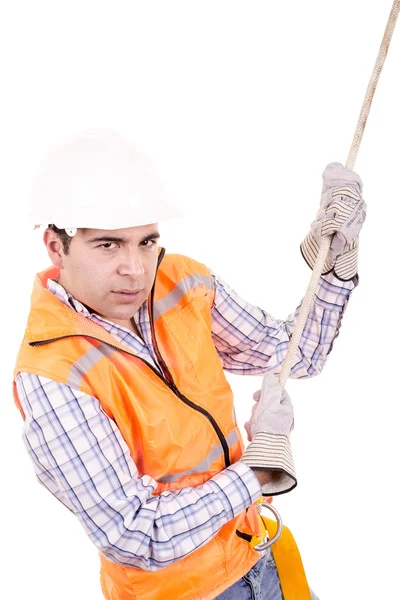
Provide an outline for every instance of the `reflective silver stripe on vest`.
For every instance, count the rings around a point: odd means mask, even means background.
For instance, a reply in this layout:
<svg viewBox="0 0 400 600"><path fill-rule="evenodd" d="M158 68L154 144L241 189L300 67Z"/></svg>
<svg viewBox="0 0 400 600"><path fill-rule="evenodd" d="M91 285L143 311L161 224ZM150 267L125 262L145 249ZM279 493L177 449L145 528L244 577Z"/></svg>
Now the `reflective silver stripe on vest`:
<svg viewBox="0 0 400 600"><path fill-rule="evenodd" d="M173 482L185 476L195 473L200 473L208 471L211 465L223 454L223 450L221 444L217 444L209 453L198 465L184 472L168 475L166 475L157 481L164 482ZM233 429L225 438L227 442L229 449L238 441L239 437L236 429Z"/></svg>
<svg viewBox="0 0 400 600"><path fill-rule="evenodd" d="M212 276L209 276L197 274L192 274L179 281L168 295L154 304L154 318L156 319L166 312L178 303L188 291L200 285L204 285L210 289L214 289L214 281Z"/></svg>
<svg viewBox="0 0 400 600"><path fill-rule="evenodd" d="M105 356L109 356L116 350L104 343L97 348L95 347L90 348L87 352L72 365L67 379L66 384L75 387L80 387L81 385L83 376L100 360Z"/></svg>

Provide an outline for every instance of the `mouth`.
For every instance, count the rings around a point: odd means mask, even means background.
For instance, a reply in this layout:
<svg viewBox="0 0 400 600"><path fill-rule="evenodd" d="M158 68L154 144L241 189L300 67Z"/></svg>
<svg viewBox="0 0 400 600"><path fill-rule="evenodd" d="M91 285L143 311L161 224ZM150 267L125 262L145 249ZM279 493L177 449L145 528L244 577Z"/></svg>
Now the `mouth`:
<svg viewBox="0 0 400 600"><path fill-rule="evenodd" d="M113 291L112 293L117 296L120 300L127 302L134 301L143 290L143 287L142 289L132 290L123 290Z"/></svg>

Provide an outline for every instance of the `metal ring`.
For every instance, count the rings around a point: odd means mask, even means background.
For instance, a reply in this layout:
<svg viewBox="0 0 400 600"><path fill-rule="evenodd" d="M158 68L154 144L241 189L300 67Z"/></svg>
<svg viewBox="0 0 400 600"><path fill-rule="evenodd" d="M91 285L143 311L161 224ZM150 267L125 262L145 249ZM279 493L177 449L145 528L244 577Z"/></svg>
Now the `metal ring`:
<svg viewBox="0 0 400 600"><path fill-rule="evenodd" d="M266 542L258 545L253 548L260 552L264 551L275 543L280 537L282 533L283 527L282 520L276 508L271 504L263 500L259 505L260 507L264 506L268 508L274 515L276 519L278 527L277 531L274 537Z"/></svg>

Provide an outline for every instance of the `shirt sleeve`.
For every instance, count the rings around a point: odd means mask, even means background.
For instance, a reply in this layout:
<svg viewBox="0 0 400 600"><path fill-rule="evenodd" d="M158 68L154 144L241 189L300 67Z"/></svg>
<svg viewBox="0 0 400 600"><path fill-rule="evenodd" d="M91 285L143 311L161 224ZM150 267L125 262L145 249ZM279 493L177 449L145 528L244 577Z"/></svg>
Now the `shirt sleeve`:
<svg viewBox="0 0 400 600"><path fill-rule="evenodd" d="M224 525L261 496L261 488L253 471L243 462L235 463L199 487L153 495L157 482L148 475L140 475L130 455L129 449L115 423L106 415L97 399L60 383L28 373L20 373L16 379L18 396L25 414L23 440L34 466L38 481L45 487L76 516L93 543L109 560L127 566L153 571L158 570L186 556L209 541Z"/></svg>
<svg viewBox="0 0 400 600"><path fill-rule="evenodd" d="M278 320L262 309L250 304L244 300L218 276L212 273L215 284L215 299L212 311L212 334L214 343L225 370L234 374L251 375L259 375L270 371L276 374L280 372L297 319L301 304L297 307L296 311L285 320ZM301 339L296 360L290 372L290 378L299 378L310 377L321 372L335 340L338 335L343 315L352 291L357 284L352 281L340 281L332 272L320 278L314 303L307 320Z"/></svg>

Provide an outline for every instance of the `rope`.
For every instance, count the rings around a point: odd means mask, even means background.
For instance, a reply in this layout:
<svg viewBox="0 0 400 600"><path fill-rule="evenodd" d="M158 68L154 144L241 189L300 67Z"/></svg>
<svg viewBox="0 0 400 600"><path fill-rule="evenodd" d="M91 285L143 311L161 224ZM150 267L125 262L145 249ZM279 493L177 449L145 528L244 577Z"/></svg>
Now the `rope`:
<svg viewBox="0 0 400 600"><path fill-rule="evenodd" d="M372 102L378 82L386 57L400 10L400 0L395 0L390 14L373 72L367 89L345 168L349 170L353 169L362 139L366 124ZM282 389L284 389L291 369L296 359L297 352L302 334L310 311L312 307L318 284L328 253L332 237L326 236L322 238L319 252L305 296L301 306L295 328L291 338L285 358L282 367L279 379Z"/></svg>

